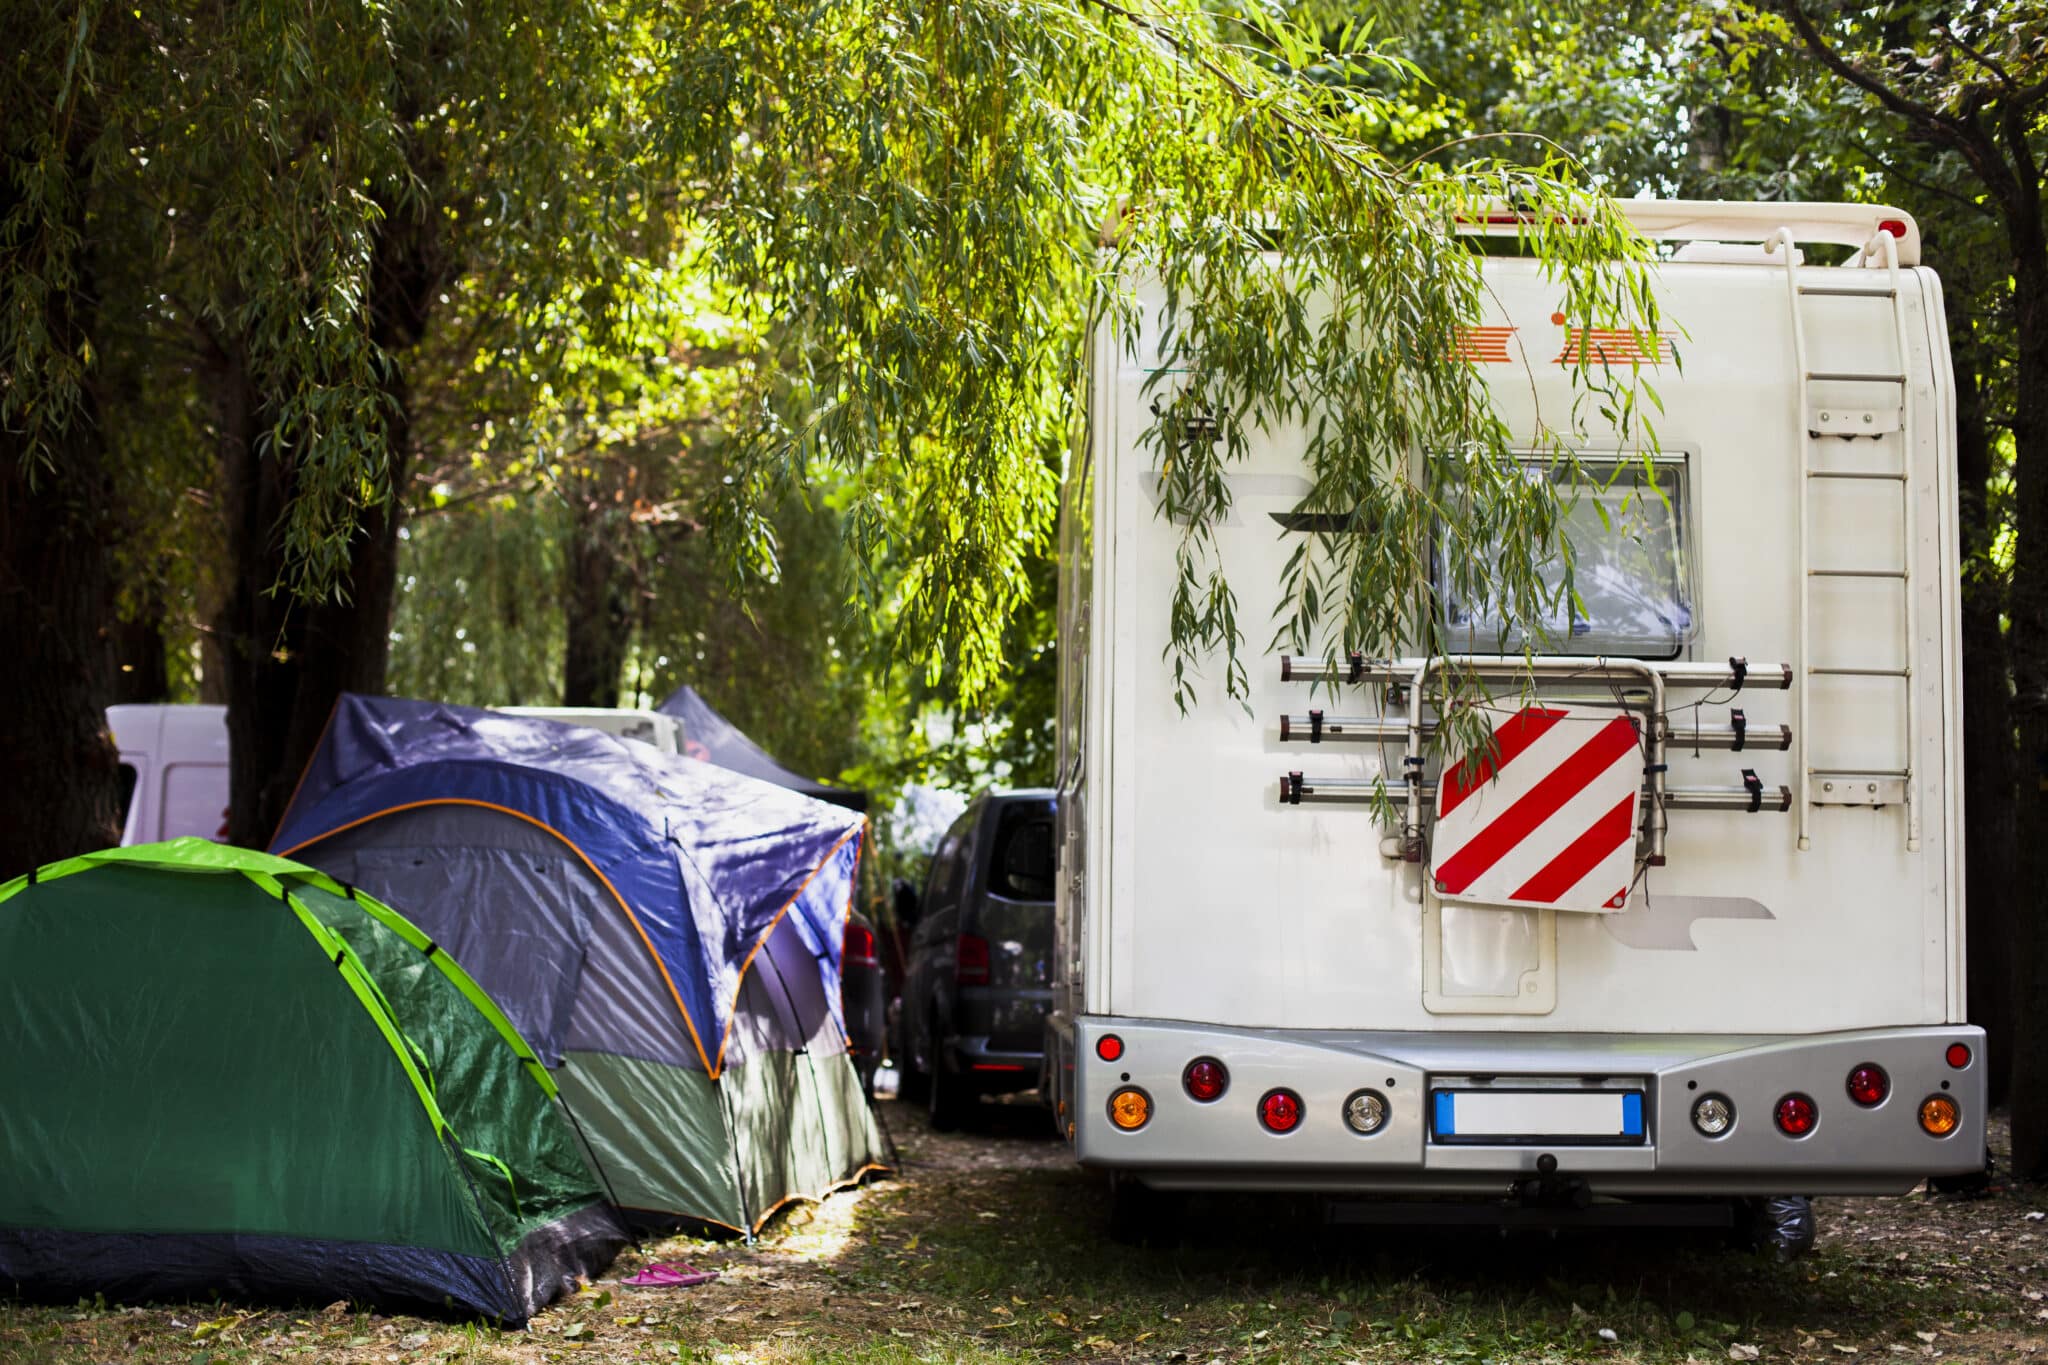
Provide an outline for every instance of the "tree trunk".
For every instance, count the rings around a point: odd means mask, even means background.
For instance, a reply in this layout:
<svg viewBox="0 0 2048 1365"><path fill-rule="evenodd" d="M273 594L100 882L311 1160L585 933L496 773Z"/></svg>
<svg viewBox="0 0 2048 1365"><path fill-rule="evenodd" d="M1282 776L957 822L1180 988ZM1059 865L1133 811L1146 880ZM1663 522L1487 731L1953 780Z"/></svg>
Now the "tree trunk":
<svg viewBox="0 0 2048 1365"><path fill-rule="evenodd" d="M162 603L152 602L140 615L112 622L109 632L113 661L108 704L167 702L170 692L167 646L160 624L163 614Z"/></svg>
<svg viewBox="0 0 2048 1365"><path fill-rule="evenodd" d="M239 347L218 343L207 378L215 396L225 513L233 571L217 634L223 650L230 743L230 841L246 846L267 847L342 692L381 693L385 685L404 493L411 455L411 396L402 357L422 337L442 274L435 223L430 212L392 209L373 252L369 298L372 337L388 356L383 481L388 495L360 512L347 576L318 601L297 601L287 588L282 526L295 491L298 452L267 448L268 408Z"/></svg>
<svg viewBox="0 0 2048 1365"><path fill-rule="evenodd" d="M2001 620L2005 593L1990 554L1999 528L1992 524L1987 491L1992 471L1992 446L1971 322L1961 317L1951 321L1958 418L1958 477L1963 558L1961 604L1963 711L1964 852L1968 957L1968 1019L1987 1029L1986 1060L1992 1105L2005 1103L2013 1053L2011 971L2001 946L2011 941L2013 924L2015 753L2010 715L2010 672Z"/></svg>
<svg viewBox="0 0 2048 1365"><path fill-rule="evenodd" d="M2006 225L2014 250L2016 530L2009 641L2014 677L2013 716L2018 744L2018 778L2014 805L2016 868L2015 890L2048 886L2048 795L2042 791L2041 763L2048 754L2048 249L2037 201L2030 212L2011 215ZM2014 1172L2026 1178L2048 1177L2048 913L2032 904L2014 917L2009 948L2014 1015L2011 1090ZM1975 944L1976 951L1998 955L2007 945L1995 942Z"/></svg>
<svg viewBox="0 0 2048 1365"><path fill-rule="evenodd" d="M282 536L283 516L293 492L294 460L262 453L260 442L263 406L242 365L232 360L218 380L224 500L234 572L217 635L221 642L230 745L229 841L248 847L267 847L342 691L378 693L384 686L400 520L396 497L365 512L354 542L348 579L326 601L299 602L283 587L287 567ZM405 407L399 393L391 434L394 487L402 481Z"/></svg>
<svg viewBox="0 0 2048 1365"><path fill-rule="evenodd" d="M4 881L50 861L118 842L120 795L117 757L105 719L113 663L106 633L117 617L110 554L119 529L90 372L78 407L56 433L47 467L37 468L23 432L0 421L0 634L10 655L0 673L0 876ZM26 227L0 255L0 277L16 279L51 276L50 241L84 236L93 129L82 114L70 124L62 171L69 177L67 222ZM71 259L72 280L42 297L40 323L53 356L85 354L97 309L90 259L80 250ZM43 155L34 118L17 118L0 150L9 173L0 176L0 222L10 219L20 202L12 167Z"/></svg>
<svg viewBox="0 0 2048 1365"><path fill-rule="evenodd" d="M631 580L618 552L615 522L620 514L601 494L601 486L593 479L576 507L565 569L566 626L563 706L615 707L620 703L622 673L634 620Z"/></svg>
<svg viewBox="0 0 2048 1365"><path fill-rule="evenodd" d="M0 806L0 882L54 860L118 843L120 831L118 761L103 711L111 693L112 655L105 633L116 615L115 597L108 569L111 481L105 475L96 422L84 415L74 423L55 465L31 482L23 450L0 433L0 638L6 639L9 658L0 675Z"/></svg>

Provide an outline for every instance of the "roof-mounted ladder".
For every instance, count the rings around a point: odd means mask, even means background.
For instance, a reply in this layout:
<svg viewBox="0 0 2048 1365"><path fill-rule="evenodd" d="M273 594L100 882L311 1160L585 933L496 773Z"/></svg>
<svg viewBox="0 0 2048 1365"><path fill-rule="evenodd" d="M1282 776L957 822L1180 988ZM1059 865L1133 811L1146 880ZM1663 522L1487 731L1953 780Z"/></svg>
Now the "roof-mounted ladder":
<svg viewBox="0 0 2048 1365"><path fill-rule="evenodd" d="M1884 288L1803 284L1792 230L1781 228L1766 249L1783 251L1798 382L1795 386L1796 418L1800 439L1798 590L1799 686L1794 730L1798 848L1808 849L1813 782L1818 778L1833 792L1839 779L1896 779L1903 783L1908 852L1919 850L1921 809L1914 795L1913 762L1918 731L1918 692L1911 669L1917 640L1917 617L1912 570L1915 542L1912 394L1908 337L1897 236L1881 228L1863 248L1862 260L1881 253L1886 267ZM1811 679L1826 676L1898 679L1904 690L1904 768L1884 771L1815 768L1809 751ZM1816 665L1811 652L1812 587L1816 579L1886 580L1899 583L1903 647L1897 668L1860 664ZM1832 481L1887 481L1900 488L1904 545L1896 568L1884 566L1814 568L1811 562L1811 505L1818 487ZM1818 296L1867 299L1888 304L1898 363L1896 372L1876 373L1812 370L1805 335L1804 299ZM1883 433L1865 430L1873 414L1838 413L1814 397L1813 384L1846 383L1897 388L1900 459L1897 470L1843 471L1820 468L1816 455L1821 438Z"/></svg>

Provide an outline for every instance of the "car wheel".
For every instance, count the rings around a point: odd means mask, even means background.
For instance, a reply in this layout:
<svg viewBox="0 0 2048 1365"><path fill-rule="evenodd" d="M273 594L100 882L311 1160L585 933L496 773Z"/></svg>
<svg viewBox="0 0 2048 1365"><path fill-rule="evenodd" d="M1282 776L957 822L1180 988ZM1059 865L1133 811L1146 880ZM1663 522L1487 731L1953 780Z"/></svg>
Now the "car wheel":
<svg viewBox="0 0 2048 1365"><path fill-rule="evenodd" d="M897 1064L898 1076L897 1100L914 1105L926 1103L930 1076L920 1067L907 1022L899 1019L897 1032L899 1036L891 1050Z"/></svg>
<svg viewBox="0 0 2048 1365"><path fill-rule="evenodd" d="M961 1078L946 1071L941 1050L940 1033L935 1020L930 1033L931 1049L928 1083L928 1120L933 1130L943 1132L954 1131L961 1127L976 1097Z"/></svg>

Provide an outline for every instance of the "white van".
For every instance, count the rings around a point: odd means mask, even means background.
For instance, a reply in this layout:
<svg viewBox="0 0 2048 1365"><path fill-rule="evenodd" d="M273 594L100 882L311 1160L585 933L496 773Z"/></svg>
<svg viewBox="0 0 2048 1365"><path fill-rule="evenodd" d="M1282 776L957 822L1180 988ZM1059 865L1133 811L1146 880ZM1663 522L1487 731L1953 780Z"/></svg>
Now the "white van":
<svg viewBox="0 0 2048 1365"><path fill-rule="evenodd" d="M224 706L208 704L133 704L108 707L108 721L120 753L123 783L128 793L121 843L131 845L190 835L219 840L226 839L229 792L229 745ZM683 727L675 718L652 711L618 708L564 708L508 707L497 710L590 728L652 745L666 754L680 753Z"/></svg>
<svg viewBox="0 0 2048 1365"><path fill-rule="evenodd" d="M1570 523L1584 604L1566 655L1454 657L1496 679L1498 755L1493 772L1442 771L1428 657L1368 658L1341 640L1317 658L1259 657L1309 485L1300 430L1261 432L1231 472L1235 509L1213 538L1247 629L1248 707L1212 680L1185 716L1164 663L1179 530L1155 513L1158 456L1147 445L1157 341L1095 339L1086 450L1068 476L1062 520L1058 935L1048 1074L1060 1123L1081 1163L1113 1173L1120 1218L1171 1206L1178 1191L1227 1188L1340 1192L1368 1211L1407 1198L1615 1213L1638 1200L1733 1218L1765 1196L1904 1192L1924 1178L1979 1170L1986 1150L1983 1033L1965 1022L1954 392L1940 290L1907 214L1870 205L1622 204L1646 236L1687 241L1654 275L1683 366L1624 333L1627 352L1656 367L1659 490L1633 519L1592 514L1610 490L1588 486ZM1489 308L1469 349L1511 430L1535 449L1539 418L1568 429L1573 397L1559 289L1531 259L1488 259ZM1586 439L1581 460L1626 484L1641 460ZM1446 475L1418 453L1416 478Z"/></svg>
<svg viewBox="0 0 2048 1365"><path fill-rule="evenodd" d="M108 723L116 743L127 802L121 843L126 846L191 835L216 840L226 838L229 783L229 747L224 705L126 704L107 708Z"/></svg>

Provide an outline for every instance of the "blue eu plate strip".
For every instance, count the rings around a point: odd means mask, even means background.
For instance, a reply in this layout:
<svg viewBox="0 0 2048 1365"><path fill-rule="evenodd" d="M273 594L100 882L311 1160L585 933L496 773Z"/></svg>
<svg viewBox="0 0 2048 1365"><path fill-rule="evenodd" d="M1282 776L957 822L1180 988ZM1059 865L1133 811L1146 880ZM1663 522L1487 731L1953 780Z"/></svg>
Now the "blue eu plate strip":
<svg viewBox="0 0 2048 1365"><path fill-rule="evenodd" d="M1447 1091L1438 1091L1435 1095L1435 1131L1441 1136L1455 1135L1454 1102L1454 1093Z"/></svg>
<svg viewBox="0 0 2048 1365"><path fill-rule="evenodd" d="M1634 1137L1642 1136L1644 1132L1642 1109L1642 1095L1638 1092L1630 1092L1623 1095L1622 1130L1624 1135Z"/></svg>

